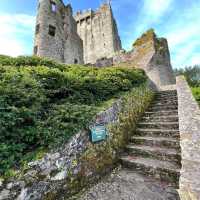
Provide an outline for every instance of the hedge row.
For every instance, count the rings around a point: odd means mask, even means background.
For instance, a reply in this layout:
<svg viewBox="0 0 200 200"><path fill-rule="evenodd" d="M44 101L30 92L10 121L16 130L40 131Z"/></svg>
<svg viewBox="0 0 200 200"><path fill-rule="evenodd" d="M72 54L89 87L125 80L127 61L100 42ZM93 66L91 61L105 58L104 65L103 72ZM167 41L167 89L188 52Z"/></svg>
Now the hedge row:
<svg viewBox="0 0 200 200"><path fill-rule="evenodd" d="M99 110L104 102L118 96L122 92L128 91L146 82L146 77L143 71L134 69L116 68L93 68L81 66L69 66L57 64L52 61L48 61L35 57L27 57L13 58L2 56L0 58L0 174L5 174L6 171L12 167L17 168L24 159L28 159L27 155L31 155L40 148L47 148L60 144L65 141L80 129L84 128L93 117Z"/></svg>

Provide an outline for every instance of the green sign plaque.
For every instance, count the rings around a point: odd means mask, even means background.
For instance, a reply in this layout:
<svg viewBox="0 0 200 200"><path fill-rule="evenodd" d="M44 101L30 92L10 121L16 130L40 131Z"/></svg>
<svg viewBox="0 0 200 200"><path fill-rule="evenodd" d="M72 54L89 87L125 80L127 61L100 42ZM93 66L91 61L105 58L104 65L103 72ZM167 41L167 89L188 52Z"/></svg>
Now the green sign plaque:
<svg viewBox="0 0 200 200"><path fill-rule="evenodd" d="M97 142L105 140L107 135L107 131L105 126L103 125L97 125L91 128L91 138L92 142Z"/></svg>

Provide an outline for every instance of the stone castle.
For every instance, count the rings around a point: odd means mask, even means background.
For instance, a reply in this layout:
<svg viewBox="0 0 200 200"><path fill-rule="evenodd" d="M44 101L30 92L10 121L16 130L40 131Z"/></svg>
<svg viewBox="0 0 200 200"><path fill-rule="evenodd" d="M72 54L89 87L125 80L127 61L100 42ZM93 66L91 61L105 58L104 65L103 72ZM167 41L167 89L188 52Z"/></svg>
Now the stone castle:
<svg viewBox="0 0 200 200"><path fill-rule="evenodd" d="M73 13L71 5L66 5L60 0L39 0L38 5L38 10L37 15L35 37L34 54L39 56L48 57L56 60L60 62L71 64L96 63L96 60L100 59L104 57L112 57L115 53L121 49L121 43L117 28L116 22L113 16L112 8L108 2L104 4L95 12L92 10L82 12L78 12L73 18Z"/></svg>
<svg viewBox="0 0 200 200"><path fill-rule="evenodd" d="M65 5L62 0L38 0L38 4L35 35L34 55L51 58L62 63L71 64L81 64L94 65L100 67L125 64L134 67L142 68L147 74L152 83L158 88L161 86L173 84L175 83L175 79L173 75L172 67L170 61L170 55L167 40L163 38L157 38L153 30L150 30L146 33L134 43L132 51L127 52L122 50L121 41L118 32L117 24L115 19L113 13L110 3L103 3L97 11L90 10L77 12L74 16L71 5Z"/></svg>
<svg viewBox="0 0 200 200"><path fill-rule="evenodd" d="M119 36L116 22L113 16L112 10L110 4L103 4L95 13L93 10L89 10L84 12L79 12L75 15L75 19L77 23L77 27L78 33L83 41L84 61L86 63L96 63L97 59L111 57L118 51L121 50L121 41Z"/></svg>

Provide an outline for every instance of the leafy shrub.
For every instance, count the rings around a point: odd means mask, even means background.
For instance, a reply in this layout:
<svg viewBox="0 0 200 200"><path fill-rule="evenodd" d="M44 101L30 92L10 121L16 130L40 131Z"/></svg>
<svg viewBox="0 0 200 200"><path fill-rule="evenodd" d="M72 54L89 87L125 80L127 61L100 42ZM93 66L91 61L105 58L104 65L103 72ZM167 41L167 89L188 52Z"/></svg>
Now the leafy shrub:
<svg viewBox="0 0 200 200"><path fill-rule="evenodd" d="M200 87L194 87L193 89L192 87L192 91L195 98L199 104L200 106Z"/></svg>
<svg viewBox="0 0 200 200"><path fill-rule="evenodd" d="M58 145L67 140L75 133L79 130L85 127L88 123L99 110L104 102L118 96L121 92L128 91L146 82L146 77L143 71L134 69L116 68L92 68L81 66L69 66L58 64L52 61L35 57L25 57L13 58L5 56L0 56L0 174L4 174L11 167L18 167L23 157L41 148L48 148L54 145Z"/></svg>

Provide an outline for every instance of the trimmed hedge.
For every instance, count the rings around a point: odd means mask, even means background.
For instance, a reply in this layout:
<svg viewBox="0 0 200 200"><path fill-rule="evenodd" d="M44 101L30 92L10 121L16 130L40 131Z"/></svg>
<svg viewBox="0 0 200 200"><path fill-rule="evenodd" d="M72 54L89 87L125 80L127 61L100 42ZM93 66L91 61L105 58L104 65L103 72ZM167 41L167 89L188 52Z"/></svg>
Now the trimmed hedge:
<svg viewBox="0 0 200 200"><path fill-rule="evenodd" d="M23 57L15 58L0 56L0 174L5 174L6 171L12 167L18 168L23 160L32 159L32 155L39 149L47 149L68 140L74 133L83 128L91 121L95 114L101 110L106 101L119 96L123 92L129 91L133 88L145 83L147 78L142 70L119 68L96 68L80 66L67 66L62 64L58 64L52 61L35 57Z"/></svg>

